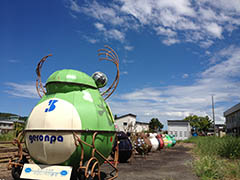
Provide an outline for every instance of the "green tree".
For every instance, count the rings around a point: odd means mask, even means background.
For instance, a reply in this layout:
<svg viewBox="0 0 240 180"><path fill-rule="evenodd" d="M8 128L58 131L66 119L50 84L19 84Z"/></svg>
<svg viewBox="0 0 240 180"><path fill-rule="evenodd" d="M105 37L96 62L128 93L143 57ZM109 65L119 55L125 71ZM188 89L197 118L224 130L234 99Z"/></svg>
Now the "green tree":
<svg viewBox="0 0 240 180"><path fill-rule="evenodd" d="M157 119L159 118L152 118L149 123L149 128L150 132L156 132L162 129L164 125Z"/></svg>
<svg viewBox="0 0 240 180"><path fill-rule="evenodd" d="M198 132L196 133L202 133L206 134L208 131L211 126L212 128L213 123L211 119L210 120L208 116L203 117L195 115L191 115L186 117L183 119L189 121L191 126Z"/></svg>

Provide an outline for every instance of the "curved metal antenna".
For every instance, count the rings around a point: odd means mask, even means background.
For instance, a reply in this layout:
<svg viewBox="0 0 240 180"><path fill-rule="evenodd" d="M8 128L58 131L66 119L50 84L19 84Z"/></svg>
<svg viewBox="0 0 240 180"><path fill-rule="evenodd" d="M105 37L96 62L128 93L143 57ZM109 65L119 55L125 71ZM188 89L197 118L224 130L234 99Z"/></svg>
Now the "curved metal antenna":
<svg viewBox="0 0 240 180"><path fill-rule="evenodd" d="M42 84L41 77L41 69L43 64L49 56L52 56L52 54L50 54L48 55L43 57L39 62L36 69L37 78L36 81L36 86L37 92L40 97L41 99L42 97L42 96L46 94L46 91Z"/></svg>
<svg viewBox="0 0 240 180"><path fill-rule="evenodd" d="M100 56L99 59L100 61L103 60L111 61L112 62L116 65L117 69L117 73L115 79L110 87L105 91L101 94L104 98L104 100L105 100L112 95L115 90L119 82L120 71L119 70L119 59L117 53L110 47L106 45L104 47L106 48L102 49L99 49L98 52L98 56Z"/></svg>

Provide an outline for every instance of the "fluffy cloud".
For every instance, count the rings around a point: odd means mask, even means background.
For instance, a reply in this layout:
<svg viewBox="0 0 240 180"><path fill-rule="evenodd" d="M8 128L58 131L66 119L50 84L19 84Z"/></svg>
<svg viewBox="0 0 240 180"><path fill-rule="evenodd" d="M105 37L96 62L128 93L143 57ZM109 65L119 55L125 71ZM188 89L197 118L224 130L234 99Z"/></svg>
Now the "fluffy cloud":
<svg viewBox="0 0 240 180"><path fill-rule="evenodd" d="M221 38L222 34L222 27L218 25L215 23L208 23L210 24L206 24L206 30L214 36L218 37L216 38Z"/></svg>
<svg viewBox="0 0 240 180"><path fill-rule="evenodd" d="M94 24L96 28L100 31L106 31L106 30L104 26L105 25L100 23L96 23Z"/></svg>
<svg viewBox="0 0 240 180"><path fill-rule="evenodd" d="M149 28L158 35L163 37L162 42L167 45L171 45L183 41L197 43L203 48L207 48L213 44L215 39L219 39L223 38L223 33L226 31L230 33L240 25L240 5L239 1L232 0L227 2L223 0L204 0L200 1L180 0L171 0L173 1L163 0L159 1L153 0L121 0L105 3L101 3L94 0L92 1L85 1L85 3L69 0L68 7L72 12L84 14L91 17L105 26L105 31L99 30L106 36L111 36L107 38L112 38L124 42L128 30L139 31L143 27L147 27ZM118 38L110 35L112 34L117 35Z"/></svg>
<svg viewBox="0 0 240 180"><path fill-rule="evenodd" d="M96 29L98 29L98 30L103 32L104 34L105 39L113 39L123 42L125 38L125 34L122 32L116 29L111 29L107 30L104 25L105 24L98 23L93 24L95 25Z"/></svg>
<svg viewBox="0 0 240 180"><path fill-rule="evenodd" d="M109 102L114 113L120 115L128 113L135 113L138 117L139 121L148 121L153 117L158 117L166 126L166 120L171 119L182 119L191 114L196 114L202 116L207 115L211 117L212 116L211 107L211 96L214 95L216 105L215 107L216 119L217 123L224 123L223 112L238 101L240 97L240 82L235 80L240 77L240 47L231 46L223 49L212 56L218 60L218 63L210 63L209 67L203 71L199 73L199 77L192 84L185 86L178 85L178 86L155 87L151 87L139 89L123 94L117 94L112 97ZM20 83L6 82L7 90L5 92L14 96L30 98L38 98L35 87L35 82L22 84ZM126 74L128 73L123 71L122 74ZM186 73L183 77L188 77ZM228 102L232 102L229 105Z"/></svg>
<svg viewBox="0 0 240 180"><path fill-rule="evenodd" d="M162 41L164 45L165 44L169 46L173 44L175 44L181 42L177 39L171 38L167 38L169 39L166 39Z"/></svg>
<svg viewBox="0 0 240 180"><path fill-rule="evenodd" d="M138 115L138 120L144 121L148 121L153 117L158 117L166 126L166 120L171 119L181 119L191 114L195 114L203 116L207 115L211 117L212 116L211 107L211 96L214 95L216 106L215 110L217 123L223 123L224 118L222 113L230 107L225 106L227 102L231 102L231 105L238 102L235 100L240 98L240 85L239 81L235 81L234 78L239 78L240 74L240 48L231 46L222 50L214 55L221 60L218 64L212 64L204 71L199 73L199 78L194 81L191 85L185 86L178 86L156 87L137 89L131 92L123 94L118 94L110 103L114 112L120 115L130 112Z"/></svg>
<svg viewBox="0 0 240 180"><path fill-rule="evenodd" d="M185 74L182 75L182 79L183 77L184 79L189 77L189 75L185 73Z"/></svg>
<svg viewBox="0 0 240 180"><path fill-rule="evenodd" d="M135 48L132 46L124 46L124 49L128 51L131 51Z"/></svg>
<svg viewBox="0 0 240 180"><path fill-rule="evenodd" d="M5 83L5 84L8 90L5 90L5 92L11 95L19 97L33 98L37 98L39 97L37 93L36 87L36 83L35 82L29 83L23 83L25 84L10 82L9 82Z"/></svg>

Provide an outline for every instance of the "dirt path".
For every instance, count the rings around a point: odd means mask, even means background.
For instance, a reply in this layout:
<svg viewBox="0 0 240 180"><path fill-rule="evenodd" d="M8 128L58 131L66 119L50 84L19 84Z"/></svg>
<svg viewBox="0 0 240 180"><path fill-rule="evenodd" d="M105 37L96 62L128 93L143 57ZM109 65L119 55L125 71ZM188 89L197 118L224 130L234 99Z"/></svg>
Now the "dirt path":
<svg viewBox="0 0 240 180"><path fill-rule="evenodd" d="M147 159L141 158L134 158L132 162L130 163L119 164L119 175L117 180L196 180L200 179L192 172L191 165L192 158L190 153L191 145L185 144L179 144L174 147L169 149L165 149L160 152L151 153L145 158Z"/></svg>
<svg viewBox="0 0 240 180"><path fill-rule="evenodd" d="M190 153L191 145L185 144L178 144L174 147L169 149L165 149L159 152L151 153L144 158L138 156L132 159L131 163L125 163L119 164L119 175L117 180L198 180L199 178L192 172L191 165L192 158ZM6 164L0 164L0 180L12 180L10 171L6 171ZM107 165L101 165L101 171L106 172L110 171Z"/></svg>

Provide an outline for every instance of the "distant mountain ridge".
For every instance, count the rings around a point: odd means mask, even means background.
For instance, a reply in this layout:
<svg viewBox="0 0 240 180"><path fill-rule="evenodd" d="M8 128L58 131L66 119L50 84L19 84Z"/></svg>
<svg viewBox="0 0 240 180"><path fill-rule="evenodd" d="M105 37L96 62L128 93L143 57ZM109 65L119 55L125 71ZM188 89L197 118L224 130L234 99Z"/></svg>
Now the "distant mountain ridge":
<svg viewBox="0 0 240 180"><path fill-rule="evenodd" d="M8 118L12 116L18 116L19 118L19 120L25 120L29 117L25 116L20 116L16 114L10 113L4 113L0 112L0 118Z"/></svg>

